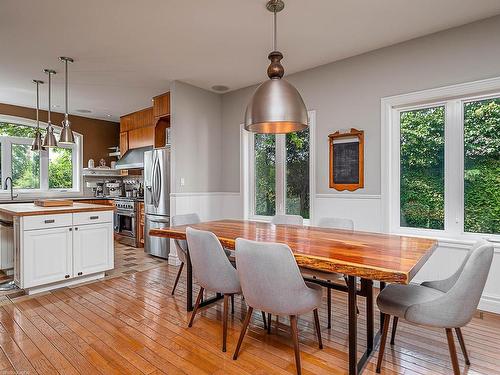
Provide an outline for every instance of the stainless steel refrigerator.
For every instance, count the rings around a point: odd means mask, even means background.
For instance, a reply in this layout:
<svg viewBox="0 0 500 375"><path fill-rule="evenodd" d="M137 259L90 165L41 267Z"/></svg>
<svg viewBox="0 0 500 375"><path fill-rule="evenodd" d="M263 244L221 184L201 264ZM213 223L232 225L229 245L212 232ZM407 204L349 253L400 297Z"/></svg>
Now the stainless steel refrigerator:
<svg viewBox="0 0 500 375"><path fill-rule="evenodd" d="M168 257L170 248L170 241L166 238L153 237L149 235L150 229L167 228L170 226L170 184L171 180L170 169L170 148L168 147L144 152L144 185L145 229L145 252L165 259Z"/></svg>

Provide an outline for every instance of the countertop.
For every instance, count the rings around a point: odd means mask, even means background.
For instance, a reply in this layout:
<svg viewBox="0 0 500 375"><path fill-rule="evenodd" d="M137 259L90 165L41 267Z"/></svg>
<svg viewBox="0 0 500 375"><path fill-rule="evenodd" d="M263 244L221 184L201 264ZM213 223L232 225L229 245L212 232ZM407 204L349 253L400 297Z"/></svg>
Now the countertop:
<svg viewBox="0 0 500 375"><path fill-rule="evenodd" d="M95 204L79 203L75 202L72 206L50 207L44 207L36 206L32 203L18 203L0 204L0 212L12 216L30 216L51 214L74 213L81 212L104 211L112 211L116 208L110 206Z"/></svg>

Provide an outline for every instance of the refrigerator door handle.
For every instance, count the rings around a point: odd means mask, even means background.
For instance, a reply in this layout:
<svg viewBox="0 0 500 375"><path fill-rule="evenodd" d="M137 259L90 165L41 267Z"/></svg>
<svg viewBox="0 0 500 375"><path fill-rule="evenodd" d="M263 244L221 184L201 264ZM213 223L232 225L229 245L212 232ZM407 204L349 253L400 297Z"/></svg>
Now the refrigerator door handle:
<svg viewBox="0 0 500 375"><path fill-rule="evenodd" d="M154 184L155 182L154 197L155 206L157 209L159 205L159 201L161 194L161 170L160 166L159 161L160 160L156 159L155 164L154 171L155 169L154 176Z"/></svg>

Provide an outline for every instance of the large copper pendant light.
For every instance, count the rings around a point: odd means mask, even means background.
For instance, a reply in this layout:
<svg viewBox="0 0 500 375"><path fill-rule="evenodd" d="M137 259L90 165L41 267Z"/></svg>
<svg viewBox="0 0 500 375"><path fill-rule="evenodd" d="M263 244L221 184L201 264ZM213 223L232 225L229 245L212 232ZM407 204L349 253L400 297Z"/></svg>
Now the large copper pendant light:
<svg viewBox="0 0 500 375"><path fill-rule="evenodd" d="M271 62L267 70L269 80L261 84L256 90L247 106L245 116L245 129L252 132L259 133L271 133L278 134L294 132L302 130L308 127L308 121L307 110L303 100L296 88L282 78L284 74L284 69L280 62L283 57L282 53L277 50L277 13L284 9L284 3L282 0L269 0L266 7L269 11L273 13L274 25L273 42L274 40L273 51L267 56Z"/></svg>
<svg viewBox="0 0 500 375"><path fill-rule="evenodd" d="M62 122L62 128L59 140L59 143L68 144L74 144L75 142L73 133L71 129L71 124L69 120L68 105L68 62L74 62L73 58L67 57L60 57L59 59L65 63L65 112L64 119Z"/></svg>
<svg viewBox="0 0 500 375"><path fill-rule="evenodd" d="M48 148L53 147L57 147L57 141L54 134L54 129L51 123L51 76L57 73L51 69L44 69L44 71L48 76L48 119L47 123L46 134L43 143L43 147Z"/></svg>
<svg viewBox="0 0 500 375"><path fill-rule="evenodd" d="M36 120L37 126L35 132L35 136L31 147L32 151L40 151L44 150L43 145L43 143L41 133L39 125L39 85L44 83L43 81L39 80L32 80L34 81L32 82L36 84Z"/></svg>

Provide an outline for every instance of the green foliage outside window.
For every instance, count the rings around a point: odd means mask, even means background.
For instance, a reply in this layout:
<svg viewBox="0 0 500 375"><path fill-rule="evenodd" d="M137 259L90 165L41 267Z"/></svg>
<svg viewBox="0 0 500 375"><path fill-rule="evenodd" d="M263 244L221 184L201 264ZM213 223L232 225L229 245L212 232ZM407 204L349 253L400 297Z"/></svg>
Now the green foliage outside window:
<svg viewBox="0 0 500 375"><path fill-rule="evenodd" d="M400 225L406 227L437 229L444 229L444 133L445 111L444 106L402 112L400 118Z"/></svg>
<svg viewBox="0 0 500 375"><path fill-rule="evenodd" d="M464 230L468 232L500 234L500 98L488 100L471 102L464 104Z"/></svg>
<svg viewBox="0 0 500 375"><path fill-rule="evenodd" d="M40 154L37 152L31 152L31 145L17 144L12 144L12 152L11 157L13 186L17 189L40 189ZM44 152L49 152L49 162L48 167L49 179L48 184L51 189L73 188L73 181L72 150L63 148L54 148ZM0 122L0 136L6 136L28 138L33 138L36 130L34 127L4 122ZM43 138L46 129L40 129Z"/></svg>
<svg viewBox="0 0 500 375"><path fill-rule="evenodd" d="M254 142L255 162L255 214L267 216L272 216L276 214L275 208L276 200L276 188L275 184L276 178L276 169L275 162L276 158L275 149L276 144L274 135L260 134L255 134Z"/></svg>
<svg viewBox="0 0 500 375"><path fill-rule="evenodd" d="M286 136L286 214L300 215L305 219L310 219L309 203L309 130L304 130L299 132L289 133Z"/></svg>

